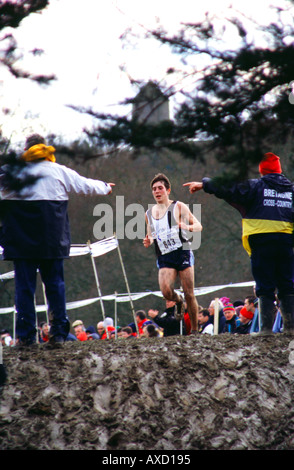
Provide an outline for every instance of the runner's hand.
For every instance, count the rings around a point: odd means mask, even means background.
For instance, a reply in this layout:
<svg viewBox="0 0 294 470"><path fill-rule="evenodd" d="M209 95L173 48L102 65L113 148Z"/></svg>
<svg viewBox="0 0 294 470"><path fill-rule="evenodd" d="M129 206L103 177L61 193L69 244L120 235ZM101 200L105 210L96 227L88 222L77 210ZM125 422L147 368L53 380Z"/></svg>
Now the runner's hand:
<svg viewBox="0 0 294 470"><path fill-rule="evenodd" d="M145 235L147 236L143 239L143 243L144 247L148 248L151 244L151 241L148 235Z"/></svg>
<svg viewBox="0 0 294 470"><path fill-rule="evenodd" d="M179 222L179 224L178 224L180 229L182 230L189 231L190 229L189 230L189 225L187 225L187 224L183 222Z"/></svg>

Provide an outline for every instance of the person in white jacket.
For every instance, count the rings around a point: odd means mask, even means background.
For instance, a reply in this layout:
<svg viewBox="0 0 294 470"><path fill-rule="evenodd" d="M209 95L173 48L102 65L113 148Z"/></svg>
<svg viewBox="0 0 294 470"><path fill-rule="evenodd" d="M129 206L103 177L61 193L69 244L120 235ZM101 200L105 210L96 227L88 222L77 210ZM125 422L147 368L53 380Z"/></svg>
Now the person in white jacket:
<svg viewBox="0 0 294 470"><path fill-rule="evenodd" d="M50 338L49 343L54 346L64 342L68 334L70 326L66 311L64 272L63 267L64 259L69 257L70 245L70 229L67 209L70 192L86 195L107 195L111 193L114 184L83 177L73 170L57 163L54 155L55 147L47 146L44 138L36 133L26 138L25 153L20 158L25 162L16 178L20 181L34 181L34 183L23 187L20 191L10 190L7 184L1 187L1 180L5 181L5 167L2 168L2 174L0 178L2 231L1 242L3 249L3 259L14 261L15 281L15 303L17 312L16 333L19 345L29 345L35 342L36 336L34 295L35 297L37 271L39 270L44 285L49 308L50 330Z"/></svg>

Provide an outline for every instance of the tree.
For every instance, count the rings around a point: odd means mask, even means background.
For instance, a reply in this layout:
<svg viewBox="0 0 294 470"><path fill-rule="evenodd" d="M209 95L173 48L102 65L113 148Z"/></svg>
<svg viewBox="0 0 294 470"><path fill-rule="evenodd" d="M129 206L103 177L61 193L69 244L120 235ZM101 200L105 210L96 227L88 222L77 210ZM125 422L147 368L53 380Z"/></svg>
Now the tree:
<svg viewBox="0 0 294 470"><path fill-rule="evenodd" d="M161 27L147 33L146 38L155 38L162 44L166 44L183 59L183 70L167 69L167 76L180 80L182 87L168 86L162 88L165 99L176 93L184 96L184 101L179 105L173 120L165 121L155 125L138 121L135 117L105 115L86 110L99 119L99 124L88 135L100 145L115 147L126 145L134 149L145 147L150 148L167 148L179 151L186 157L196 158L195 144L200 141L205 141L204 152L214 150L217 159L226 165L235 176L242 178L248 175L251 165L259 160L267 147L286 140L292 132L294 120L294 107L290 102L290 84L293 79L294 48L292 44L293 32L293 1L289 1L287 10L276 9L276 22L265 26L256 25L253 20L235 15L222 21L223 26L220 30L216 24L217 18L207 13L205 21L198 23L185 24L177 34L171 36ZM234 28L236 33L234 47L229 49L221 38L228 27ZM256 40L250 39L249 28L263 33L267 41L266 46L259 46ZM185 88L185 80L188 76L194 80L193 88ZM201 156L197 146L197 157ZM131 100L127 99L124 104L129 104Z"/></svg>
<svg viewBox="0 0 294 470"><path fill-rule="evenodd" d="M15 78L22 79L29 79L36 82L41 85L47 85L56 78L54 74L48 75L41 74L35 75L18 67L17 64L21 56L19 52L17 43L13 35L10 30L18 27L24 18L33 13L39 12L45 8L49 3L49 0L21 0L13 1L8 0L0 3L0 32L3 33L0 37L0 66L5 66ZM4 158L10 144L9 140L3 137L1 127L0 128L0 154L4 154ZM35 55L41 54L44 52L39 49L35 49L31 52ZM3 114L9 114L11 110L7 109L3 109ZM9 32L5 32L7 28Z"/></svg>
<svg viewBox="0 0 294 470"><path fill-rule="evenodd" d="M16 28L19 26L23 19L33 13L39 12L45 8L49 4L49 0L18 0L17 2L8 0L0 3L0 32L8 28ZM2 47L0 50L0 63L6 67L14 77L34 80L40 84L48 84L51 80L55 79L55 75L34 75L17 67L17 63L19 59L17 42L11 32L5 33L0 38L0 43ZM31 52L35 55L43 53L43 51L38 48Z"/></svg>
<svg viewBox="0 0 294 470"><path fill-rule="evenodd" d="M20 25L21 21L29 15L41 11L49 4L49 0L28 0L10 1L0 2L0 31L4 31L7 28L16 28ZM7 33L4 32L4 36L0 36L0 45L2 45L2 49L0 49L0 65L7 67L11 74L17 78L21 78L30 79L40 84L48 84L56 77L53 75L34 75L17 67L17 62L19 59L17 44L13 35L11 32ZM4 137L0 126L0 166L5 164L8 169L6 181L7 185L17 189L20 182L18 178L18 174L22 164L19 160L14 152L7 153L10 144L8 139ZM42 51L35 49L34 54L42 53ZM9 114L9 109L3 110L4 114ZM25 182L24 185L30 184L30 182Z"/></svg>

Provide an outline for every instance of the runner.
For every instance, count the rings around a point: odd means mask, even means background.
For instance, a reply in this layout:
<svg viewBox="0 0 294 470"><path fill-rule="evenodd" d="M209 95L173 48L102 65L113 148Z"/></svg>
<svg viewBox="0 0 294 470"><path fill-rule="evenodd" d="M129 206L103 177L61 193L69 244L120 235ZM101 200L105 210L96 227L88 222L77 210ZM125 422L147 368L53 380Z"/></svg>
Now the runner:
<svg viewBox="0 0 294 470"><path fill-rule="evenodd" d="M200 232L202 229L200 222L196 219L185 204L179 201L174 201L169 198L171 190L171 185L169 179L163 174L156 174L150 184L156 204L150 209L146 213L147 234L143 241L143 245L147 248L154 242L157 260L159 287L165 299L176 302L176 306L175 317L180 321L184 315L184 298L174 290L174 285L178 275L179 276L191 322L191 333L194 334L198 332L198 305L194 293L194 256L187 236L187 232ZM188 245L186 249L184 245Z"/></svg>

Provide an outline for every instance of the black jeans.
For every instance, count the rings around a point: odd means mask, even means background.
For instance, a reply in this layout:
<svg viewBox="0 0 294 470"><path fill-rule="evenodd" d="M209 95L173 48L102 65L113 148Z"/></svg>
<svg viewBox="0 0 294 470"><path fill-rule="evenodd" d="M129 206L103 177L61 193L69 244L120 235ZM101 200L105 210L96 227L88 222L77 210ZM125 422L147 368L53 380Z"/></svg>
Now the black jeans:
<svg viewBox="0 0 294 470"><path fill-rule="evenodd" d="M292 236L287 234L280 233L278 234L264 234L251 236L249 240L252 251L251 260L251 267L253 276L256 283L256 295L259 297L263 295L275 300L275 291L280 299L287 295L294 295L294 257L292 241Z"/></svg>
<svg viewBox="0 0 294 470"><path fill-rule="evenodd" d="M39 270L45 289L48 304L50 328L50 335L55 336L61 336L65 339L69 330L69 321L66 314L65 287L63 267L63 259L35 260L19 259L14 261L15 277L15 302L17 314L16 327L16 336L21 340L26 340L34 342L36 335L36 325L35 296L37 276L37 270Z"/></svg>

